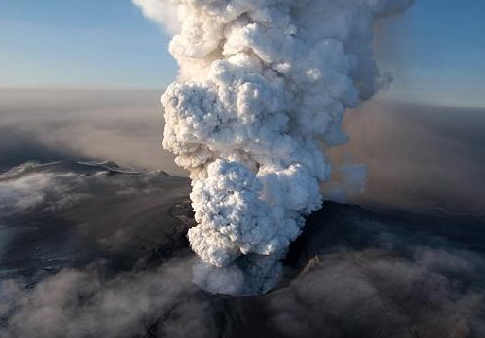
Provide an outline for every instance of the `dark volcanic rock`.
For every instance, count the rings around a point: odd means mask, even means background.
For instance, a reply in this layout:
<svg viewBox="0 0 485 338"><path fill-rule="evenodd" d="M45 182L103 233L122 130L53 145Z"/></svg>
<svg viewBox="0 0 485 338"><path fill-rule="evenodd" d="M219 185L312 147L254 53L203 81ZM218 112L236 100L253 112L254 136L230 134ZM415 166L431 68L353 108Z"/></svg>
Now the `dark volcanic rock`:
<svg viewBox="0 0 485 338"><path fill-rule="evenodd" d="M417 214L364 208L327 202L321 210L310 215L302 235L292 244L285 260L285 277L277 288L268 294L251 297L233 297L209 294L190 283L194 257L189 247L185 232L195 224L188 194L190 189L189 180L160 173L136 173L105 163L100 165L58 162L42 166L30 165L0 176L3 191L12 191L15 201L3 200L9 208L0 209L1 239L0 273L4 283L0 288L0 333L9 338L35 335L41 338L64 337L343 337L482 337L485 333L483 282L485 278L485 220L476 217L444 214ZM6 281L14 277L18 282Z"/></svg>
<svg viewBox="0 0 485 338"><path fill-rule="evenodd" d="M483 252L485 221L478 218L447 215L424 215L401 212L368 210L357 206L326 203L322 210L311 215L308 219L306 228L298 240L292 244L286 260L288 275L281 287L268 294L257 297L225 298L227 311L225 331L225 337L467 337L481 337L484 332L484 293L482 282L485 277L485 264ZM473 239L467 233L477 235Z"/></svg>
<svg viewBox="0 0 485 338"><path fill-rule="evenodd" d="M105 259L113 263L115 269L130 269L133 264L155 251L166 250L170 251L187 246L185 235L189 225L186 202L190 187L188 179L180 177L171 177L162 172L139 173L123 170L112 163L98 165L64 161L45 165L27 164L0 176L0 183L4 184L4 190L11 189L12 202L6 201L8 208L0 209L0 223L5 242L0 253L0 274L13 277L18 275L35 277L54 266L59 268L80 267L97 259ZM25 182L25 193L17 187ZM111 174L115 167L117 175ZM181 210L176 209L178 205L183 206Z"/></svg>

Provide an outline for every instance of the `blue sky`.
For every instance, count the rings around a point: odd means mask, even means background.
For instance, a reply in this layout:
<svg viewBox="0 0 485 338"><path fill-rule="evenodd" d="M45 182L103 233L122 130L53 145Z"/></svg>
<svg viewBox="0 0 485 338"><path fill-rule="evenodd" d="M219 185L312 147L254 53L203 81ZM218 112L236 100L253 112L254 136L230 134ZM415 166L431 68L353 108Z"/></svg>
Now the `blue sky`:
<svg viewBox="0 0 485 338"><path fill-rule="evenodd" d="M157 26L146 20L130 0L0 0L0 87L45 87L132 88L162 88L176 73L176 66L166 51L168 40Z"/></svg>
<svg viewBox="0 0 485 338"><path fill-rule="evenodd" d="M388 35L385 38L386 42L378 51L381 68L391 70L396 78L390 93L395 97L435 104L465 106L485 106L485 0L416 0L415 6L403 17L391 20L383 26Z"/></svg>
<svg viewBox="0 0 485 338"><path fill-rule="evenodd" d="M0 0L0 87L21 87L34 88L43 87L66 88L147 88L162 89L176 75L176 66L166 51L168 40L158 26L146 20L130 0ZM485 106L485 0L417 0L415 7L403 17L385 22L378 36L377 53L382 69L393 71L395 79L390 91L386 92L383 97L405 101L418 101L432 104L478 106Z"/></svg>

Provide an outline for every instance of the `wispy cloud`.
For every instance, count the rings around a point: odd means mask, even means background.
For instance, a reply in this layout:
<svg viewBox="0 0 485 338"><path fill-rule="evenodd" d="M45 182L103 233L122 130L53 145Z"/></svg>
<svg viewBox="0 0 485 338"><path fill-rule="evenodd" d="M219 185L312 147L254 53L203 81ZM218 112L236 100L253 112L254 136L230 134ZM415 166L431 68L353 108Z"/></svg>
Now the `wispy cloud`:
<svg viewBox="0 0 485 338"><path fill-rule="evenodd" d="M10 216L14 214L28 212L32 211L37 208L48 210L61 209L72 205L81 199L90 196L86 193L76 192L72 191L78 178L70 174L36 173L7 179L4 175L0 176L0 220L2 216Z"/></svg>
<svg viewBox="0 0 485 338"><path fill-rule="evenodd" d="M154 271L122 273L113 278L108 277L102 267L94 265L84 270L64 270L34 287L31 291L22 291L19 285L12 281L4 281L0 290L0 295L4 301L0 307L0 316L9 315L8 325L2 333L5 338L24 337L55 338L106 337L140 337L148 335L152 336L183 337L213 337L215 328L214 315L209 301L190 281L190 260L175 259Z"/></svg>

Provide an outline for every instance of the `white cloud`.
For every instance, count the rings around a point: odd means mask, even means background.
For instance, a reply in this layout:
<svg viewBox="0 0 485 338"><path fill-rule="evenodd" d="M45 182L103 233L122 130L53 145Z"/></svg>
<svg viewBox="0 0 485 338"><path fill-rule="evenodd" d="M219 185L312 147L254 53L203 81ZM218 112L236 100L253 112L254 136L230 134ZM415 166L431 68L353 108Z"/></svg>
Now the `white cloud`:
<svg viewBox="0 0 485 338"><path fill-rule="evenodd" d="M340 144L347 139L341 127L346 108L358 106L361 101L369 99L390 80L378 70L372 51L373 25L378 18L407 8L413 0L338 1L298 0L172 0L178 7L183 29L170 41L169 50L180 66L180 78L169 86L161 98L165 109L164 148L176 154L176 163L190 172L194 188L191 196L198 226L190 230L188 236L192 247L202 260L217 267L236 267L239 258L249 255L260 255L265 262L267 257L274 262L284 256L290 243L301 233L305 216L321 207L322 195L319 190L319 183L329 178L330 166L316 139L321 138L327 147ZM137 1L151 19L165 22L160 13L167 2ZM254 292L268 289L260 284ZM267 264L270 272L275 264ZM209 285L219 285L212 280Z"/></svg>
<svg viewBox="0 0 485 338"><path fill-rule="evenodd" d="M174 34L180 31L181 25L177 15L177 7L171 4L166 0L131 0L134 4L140 7L144 15L149 19L159 24L170 34Z"/></svg>

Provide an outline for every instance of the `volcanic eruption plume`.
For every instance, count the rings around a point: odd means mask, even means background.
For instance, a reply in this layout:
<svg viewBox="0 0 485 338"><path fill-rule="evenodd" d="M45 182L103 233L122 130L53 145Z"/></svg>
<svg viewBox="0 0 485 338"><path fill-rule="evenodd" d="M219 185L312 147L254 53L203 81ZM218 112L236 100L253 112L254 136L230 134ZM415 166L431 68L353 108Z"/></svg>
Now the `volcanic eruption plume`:
<svg viewBox="0 0 485 338"><path fill-rule="evenodd" d="M176 154L176 163L190 172L193 188L190 196L198 225L189 231L188 236L193 249L202 260L194 269L196 282L209 291L234 294L252 294L269 290L277 280L281 269L280 259L284 257L290 243L298 237L304 225L305 216L321 207L323 199L318 184L329 177L330 167L321 149L347 141L341 127L345 108L358 106L361 101L368 99L391 80L388 75L380 73L372 54L373 25L377 19L404 11L414 0L132 0L151 18L174 27L173 16L166 14L175 8L181 26L170 42L169 50L180 66L179 78L168 87L162 97L165 114L164 147Z"/></svg>

